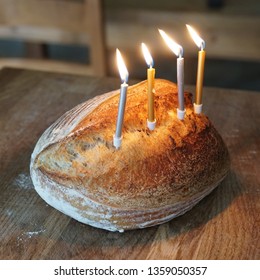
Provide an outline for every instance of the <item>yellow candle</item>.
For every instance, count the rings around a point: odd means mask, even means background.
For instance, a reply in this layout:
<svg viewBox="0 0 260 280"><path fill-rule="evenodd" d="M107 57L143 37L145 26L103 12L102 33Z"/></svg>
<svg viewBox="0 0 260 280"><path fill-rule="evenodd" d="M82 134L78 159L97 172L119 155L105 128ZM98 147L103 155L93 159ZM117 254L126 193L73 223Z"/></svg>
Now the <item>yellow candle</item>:
<svg viewBox="0 0 260 280"><path fill-rule="evenodd" d="M147 69L147 75L148 93L148 120L149 122L153 122L155 121L154 108L154 94L155 92L154 87L155 69L151 67Z"/></svg>
<svg viewBox="0 0 260 280"><path fill-rule="evenodd" d="M147 70L147 82L148 102L148 112L147 125L150 130L154 130L155 128L156 122L154 110L154 97L155 91L154 87L155 77L155 70L153 67L153 60L151 55L147 47L143 42L142 44L142 49L144 57L149 68Z"/></svg>
<svg viewBox="0 0 260 280"><path fill-rule="evenodd" d="M200 49L198 53L198 64L197 73L196 90L196 94L195 98L194 109L195 113L200 114L202 111L202 92L203 88L204 72L205 59L206 53L204 49L205 47L205 42L198 34L190 25L186 25L187 28L192 38L195 43Z"/></svg>
<svg viewBox="0 0 260 280"><path fill-rule="evenodd" d="M204 50L200 50L198 53L198 62L197 73L196 90L195 104L199 105L202 104L202 92L203 88L204 72L204 68L206 52Z"/></svg>

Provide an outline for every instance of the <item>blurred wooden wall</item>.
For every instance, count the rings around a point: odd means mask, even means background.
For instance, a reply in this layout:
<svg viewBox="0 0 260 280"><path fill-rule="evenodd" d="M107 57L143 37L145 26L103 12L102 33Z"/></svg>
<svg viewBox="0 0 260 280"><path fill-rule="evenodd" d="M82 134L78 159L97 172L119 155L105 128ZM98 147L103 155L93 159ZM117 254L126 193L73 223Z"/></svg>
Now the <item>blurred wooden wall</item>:
<svg viewBox="0 0 260 280"><path fill-rule="evenodd" d="M197 55L197 48L189 36L185 24L188 23L197 29L202 37L206 42L207 58L233 59L243 61L256 61L260 62L260 1L258 0L194 0L173 0L148 1L128 0L123 1L117 0L105 1L107 48L112 52L117 47L128 53L135 53L140 52L140 43L145 42L149 45L153 52L157 54L165 55L168 51L158 32L158 28L164 29L180 44L184 47L185 56L193 56Z"/></svg>
<svg viewBox="0 0 260 280"><path fill-rule="evenodd" d="M207 59L223 59L241 61L255 61L260 62L260 0L254 0L148 0L144 1L136 0L104 0L104 18L106 39L105 41L108 65L112 74L116 72L114 55L115 49L119 48L129 61L134 72L137 68L134 63L144 63L140 48L141 42L145 42L149 47L155 59L173 56L159 35L158 28L164 29L168 33L184 48L185 57L196 57L198 49L190 37L184 24L190 24L197 29L202 37L206 42ZM94 32L97 28L91 21L86 25L82 25L84 11L81 6L83 0L60 0L55 4L53 0L39 0L46 4L41 10L41 16L28 12L25 3L37 6L37 1L31 0L0 0L0 2L12 3L14 8L7 11L0 10L0 36L8 38L12 36L18 38L29 36L32 41L50 43L60 42L67 44L86 45L89 41L86 30L86 26ZM59 23L58 28L50 31L50 26ZM37 26L31 29L31 22L37 22ZM20 17L25 21L19 28L17 23L22 21ZM132 75L133 78L139 75Z"/></svg>

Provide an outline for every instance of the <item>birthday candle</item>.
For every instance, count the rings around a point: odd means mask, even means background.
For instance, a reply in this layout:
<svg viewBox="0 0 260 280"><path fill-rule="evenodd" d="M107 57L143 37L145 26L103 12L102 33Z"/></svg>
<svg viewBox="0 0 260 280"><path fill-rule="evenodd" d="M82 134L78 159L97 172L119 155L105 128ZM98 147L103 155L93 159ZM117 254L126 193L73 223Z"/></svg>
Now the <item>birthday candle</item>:
<svg viewBox="0 0 260 280"><path fill-rule="evenodd" d="M185 115L184 95L184 65L183 50L182 46L178 44L171 38L162 30L158 29L161 35L170 49L174 52L177 57L178 55L177 62L177 76L178 96L178 100L177 117L181 120L183 120Z"/></svg>
<svg viewBox="0 0 260 280"><path fill-rule="evenodd" d="M204 49L205 49L205 42L191 26L186 24L186 26L192 38L195 43L200 49L198 53L198 62L197 73L196 90L196 94L195 98L194 109L195 113L200 114L202 111L202 93L203 87L204 71L205 59L206 53Z"/></svg>
<svg viewBox="0 0 260 280"><path fill-rule="evenodd" d="M127 90L128 86L127 81L128 83L128 72L120 52L117 48L116 52L118 68L122 83L120 89L120 96L119 100L118 111L115 134L113 140L113 145L118 149L120 148L122 141L122 129L124 117L125 107L127 95Z"/></svg>
<svg viewBox="0 0 260 280"><path fill-rule="evenodd" d="M154 110L154 95L155 91L154 86L155 70L153 67L153 60L151 55L147 47L143 42L142 45L142 49L145 60L148 66L147 73L147 81L148 101L148 113L147 126L150 130L154 130L156 125L156 122Z"/></svg>

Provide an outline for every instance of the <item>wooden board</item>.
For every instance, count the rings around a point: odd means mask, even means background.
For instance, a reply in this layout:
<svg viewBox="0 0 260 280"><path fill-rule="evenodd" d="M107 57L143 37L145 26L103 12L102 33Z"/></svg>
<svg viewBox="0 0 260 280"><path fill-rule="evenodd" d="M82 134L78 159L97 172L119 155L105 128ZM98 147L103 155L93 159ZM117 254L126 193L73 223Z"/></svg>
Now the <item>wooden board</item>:
<svg viewBox="0 0 260 280"><path fill-rule="evenodd" d="M260 93L210 88L204 90L204 105L205 111L223 137L229 149L232 163L230 174L213 192L187 213L165 224L150 228L119 233L109 232L82 224L57 211L45 203L34 190L29 173L30 156L38 139L46 128L67 110L93 96L119 87L119 79L95 78L23 70L5 69L0 72L0 238L0 259L260 259L259 245L260 181L259 173L260 163L259 159L260 145ZM185 88L193 90L194 86Z"/></svg>

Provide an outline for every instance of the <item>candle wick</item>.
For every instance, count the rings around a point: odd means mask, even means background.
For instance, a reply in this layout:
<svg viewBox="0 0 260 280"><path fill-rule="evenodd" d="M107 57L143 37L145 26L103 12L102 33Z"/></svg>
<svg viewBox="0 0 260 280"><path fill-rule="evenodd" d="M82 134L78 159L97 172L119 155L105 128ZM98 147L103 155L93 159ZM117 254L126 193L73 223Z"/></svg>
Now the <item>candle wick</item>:
<svg viewBox="0 0 260 280"><path fill-rule="evenodd" d="M205 48L205 41L203 39L201 42L201 48L200 46L201 50L202 52Z"/></svg>
<svg viewBox="0 0 260 280"><path fill-rule="evenodd" d="M179 56L178 54L179 58L181 58L183 57L183 50L182 46L179 46Z"/></svg>

